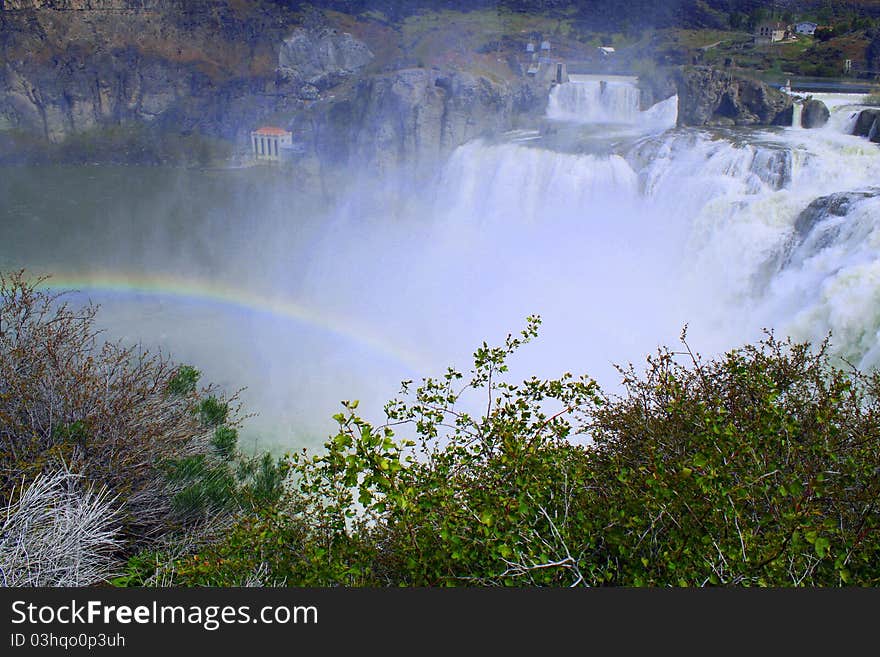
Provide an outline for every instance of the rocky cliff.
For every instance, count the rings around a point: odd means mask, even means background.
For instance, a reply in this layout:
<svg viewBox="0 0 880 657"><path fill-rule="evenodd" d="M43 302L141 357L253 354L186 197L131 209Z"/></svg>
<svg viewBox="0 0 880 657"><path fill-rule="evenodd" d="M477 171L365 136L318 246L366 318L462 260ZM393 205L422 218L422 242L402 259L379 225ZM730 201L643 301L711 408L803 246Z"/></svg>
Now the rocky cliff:
<svg viewBox="0 0 880 657"><path fill-rule="evenodd" d="M868 138L873 142L880 143L880 110L872 109L861 110L855 123L852 134Z"/></svg>
<svg viewBox="0 0 880 657"><path fill-rule="evenodd" d="M221 142L241 159L249 153L249 131L266 122L292 130L302 160L322 165L354 163L387 167L410 161L429 162L473 137L512 128L521 120L543 115L551 82L521 75L514 52L522 45L512 36L505 52L501 41L479 45L481 30L473 30L471 47L461 49L457 30L436 27L431 19L407 26L340 13L290 9L297 4L259 0L0 0L0 162L42 149L54 159L160 162L210 153L203 142ZM641 91L645 107L678 92L682 126L791 124L791 98L763 84L706 67L689 67L645 81Z"/></svg>
<svg viewBox="0 0 880 657"><path fill-rule="evenodd" d="M72 134L127 122L153 123L184 132L198 123L207 134L230 139L236 132L235 122L246 108L266 109L271 106L277 54L272 44L280 42L286 28L281 11L241 11L234 4L161 0L15 0L4 0L0 14L0 129L36 133L49 142L60 142Z"/></svg>
<svg viewBox="0 0 880 657"><path fill-rule="evenodd" d="M710 126L791 125L793 114L793 103L791 97L759 81L734 75L726 71L709 67L684 67L675 74L675 82L679 97L679 124L689 126Z"/></svg>
<svg viewBox="0 0 880 657"><path fill-rule="evenodd" d="M249 149L249 131L265 122L292 129L305 157L336 163L351 161L386 166L413 158L427 160L478 135L510 127L520 114L542 111L548 89L525 78L502 77L455 67L398 68L377 65L371 47L382 50L390 32L379 33L370 44L315 14L285 10L280 4L157 0L4 0L0 5L0 133L32 136L46 143L69 143L71 137L93 132L97 141L108 127L149 126L148 140L174 139L195 135L228 141L241 156Z"/></svg>
<svg viewBox="0 0 880 657"><path fill-rule="evenodd" d="M462 71L445 71L414 68L375 75L360 79L346 100L336 100L326 111L317 111L312 126L316 150L339 162L349 161L366 162L384 169L407 162L416 167L423 163L429 164L458 146L476 137L509 129L521 114L543 111L547 93L527 85L511 85Z"/></svg>
<svg viewBox="0 0 880 657"><path fill-rule="evenodd" d="M826 124L830 118L830 112L828 108L822 101L813 98L809 98L804 101L801 117L801 127L808 129L820 128Z"/></svg>
<svg viewBox="0 0 880 657"><path fill-rule="evenodd" d="M330 88L362 70L375 56L364 43L356 39L349 33L341 33L337 30L323 26L316 29L297 28L281 43L279 48L277 72L282 81L299 88L299 96L308 99L314 99L320 91Z"/></svg>

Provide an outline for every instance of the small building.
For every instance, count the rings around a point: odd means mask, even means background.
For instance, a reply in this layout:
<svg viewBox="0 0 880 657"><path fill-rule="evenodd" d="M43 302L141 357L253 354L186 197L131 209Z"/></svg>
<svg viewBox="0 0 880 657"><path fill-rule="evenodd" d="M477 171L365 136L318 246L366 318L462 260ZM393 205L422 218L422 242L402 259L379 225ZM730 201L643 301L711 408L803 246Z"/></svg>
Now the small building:
<svg viewBox="0 0 880 657"><path fill-rule="evenodd" d="M758 25L755 35L755 42L761 44L765 44L777 42L784 40L788 34L788 26L780 22L771 22L767 21Z"/></svg>
<svg viewBox="0 0 880 657"><path fill-rule="evenodd" d="M535 45L533 42L529 42L526 46L526 52L529 53L534 53L535 51Z"/></svg>
<svg viewBox="0 0 880 657"><path fill-rule="evenodd" d="M556 61L548 59L547 61L533 61L525 72L530 76L543 83L551 85L556 84L561 84L569 81L567 65L564 61Z"/></svg>
<svg viewBox="0 0 880 657"><path fill-rule="evenodd" d="M545 40L541 42L541 46L540 47L542 51L550 51L551 47L550 42L551 41Z"/></svg>
<svg viewBox="0 0 880 657"><path fill-rule="evenodd" d="M800 22L795 25L795 32L798 34L813 36L818 26L815 22L805 21L804 22Z"/></svg>
<svg viewBox="0 0 880 657"><path fill-rule="evenodd" d="M280 160L282 150L292 148L292 133L279 127L267 126L263 126L251 132L252 145L255 159L266 160Z"/></svg>

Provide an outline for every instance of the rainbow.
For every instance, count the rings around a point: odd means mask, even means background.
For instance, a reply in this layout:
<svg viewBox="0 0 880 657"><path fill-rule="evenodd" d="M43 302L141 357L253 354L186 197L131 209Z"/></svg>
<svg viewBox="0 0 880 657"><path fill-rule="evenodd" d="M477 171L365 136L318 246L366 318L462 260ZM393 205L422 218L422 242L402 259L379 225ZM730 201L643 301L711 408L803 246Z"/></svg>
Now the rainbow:
<svg viewBox="0 0 880 657"><path fill-rule="evenodd" d="M236 309L259 313L264 313L289 320L328 332L406 366L413 373L427 372L424 358L416 353L373 333L364 327L357 326L350 321L290 300L255 293L245 289L209 281L168 275L121 273L109 271L94 271L87 274L54 274L41 282L36 288L56 292L82 292L137 294L176 299L205 301Z"/></svg>

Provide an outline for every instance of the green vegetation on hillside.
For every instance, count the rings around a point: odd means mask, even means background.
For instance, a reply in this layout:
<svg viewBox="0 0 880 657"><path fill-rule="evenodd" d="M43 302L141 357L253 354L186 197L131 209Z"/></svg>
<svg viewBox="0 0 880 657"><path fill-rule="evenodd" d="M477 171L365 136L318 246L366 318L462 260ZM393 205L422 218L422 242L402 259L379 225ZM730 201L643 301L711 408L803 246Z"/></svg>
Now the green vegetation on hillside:
<svg viewBox="0 0 880 657"><path fill-rule="evenodd" d="M844 75L844 60L852 60L852 76L868 76L879 69L871 50L880 17L880 3L794 3L781 10L774 3L757 1L717 2L698 0L684 3L542 3L540 9L527 2L486 3L461 7L462 3L434 1L398 7L392 3L347 3L347 13L328 9L325 13L330 22L353 32L377 50L376 68L401 65L479 67L499 75L510 75L510 58L522 59L525 41L538 38L551 40L555 57L590 62L598 69L609 67L631 70L647 61L665 65L700 64L732 66L758 73L837 77ZM805 20L817 21L822 26L815 36L803 36L767 46L754 43L755 28L766 19L792 24ZM600 45L614 46L618 51L610 61L595 52Z"/></svg>

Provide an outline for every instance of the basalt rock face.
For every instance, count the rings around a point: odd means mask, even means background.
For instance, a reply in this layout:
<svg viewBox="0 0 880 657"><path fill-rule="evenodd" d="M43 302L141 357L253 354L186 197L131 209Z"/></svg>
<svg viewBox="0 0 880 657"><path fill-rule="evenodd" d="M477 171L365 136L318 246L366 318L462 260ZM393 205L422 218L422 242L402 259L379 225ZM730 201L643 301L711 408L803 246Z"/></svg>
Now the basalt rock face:
<svg viewBox="0 0 880 657"><path fill-rule="evenodd" d="M876 143L880 143L880 110L867 109L860 112L853 129L853 134L857 136L867 137Z"/></svg>
<svg viewBox="0 0 880 657"><path fill-rule="evenodd" d="M714 126L791 125L793 113L793 101L789 96L759 81L735 76L728 72L706 67L686 67L678 71L675 79L679 97L679 126Z"/></svg>
<svg viewBox="0 0 880 657"><path fill-rule="evenodd" d="M349 34L330 28L315 30L298 28L280 44L278 60L278 73L286 81L310 86L320 91L330 88L364 68L373 58L373 54L366 45Z"/></svg>
<svg viewBox="0 0 880 657"><path fill-rule="evenodd" d="M823 127L828 121L830 117L830 112L825 104L821 101L811 98L804 101L801 117L801 128L811 129Z"/></svg>
<svg viewBox="0 0 880 657"><path fill-rule="evenodd" d="M391 168L407 162L413 165L430 164L456 147L475 137L508 129L516 116L536 110L544 101L539 92L528 87L505 84L466 72L415 68L375 75L360 80L347 100L335 103L329 111L320 113L315 126L315 139L319 151L336 161L365 162L381 169Z"/></svg>
<svg viewBox="0 0 880 657"><path fill-rule="evenodd" d="M164 0L5 0L0 5L0 129L35 134L50 142L61 142L73 134L129 122L155 124L175 122L172 128L186 131L196 127L210 135L234 140L244 131L237 122L246 103L254 116L275 110L275 69L277 56L271 42L280 42L285 28L280 16L256 12L238 14L231 4Z"/></svg>
<svg viewBox="0 0 880 657"><path fill-rule="evenodd" d="M34 65L26 61L6 65L0 72L0 120L7 127L40 134L49 142L59 142L73 134L93 129L101 125L129 122L161 122L183 130L190 130L200 123L207 131L220 137L233 138L236 132L230 117L219 121L212 107L222 102L232 107L244 94L256 99L267 81L256 78L235 80L218 84L196 67L149 55L132 48L123 48L106 54L85 57L82 53L70 52L46 65Z"/></svg>
<svg viewBox="0 0 880 657"><path fill-rule="evenodd" d="M452 69L409 68L375 71L373 53L365 42L328 24L311 24L278 3L209 2L197 0L45 0L1 0L0 15L0 135L28 135L45 143L71 143L68 138L132 124L167 134L202 135L232 143L240 157L248 155L250 131L264 122L291 129L304 155L326 163L394 165L410 160L427 161L477 136L510 128L519 116L543 113L549 88L529 79L508 80Z"/></svg>

